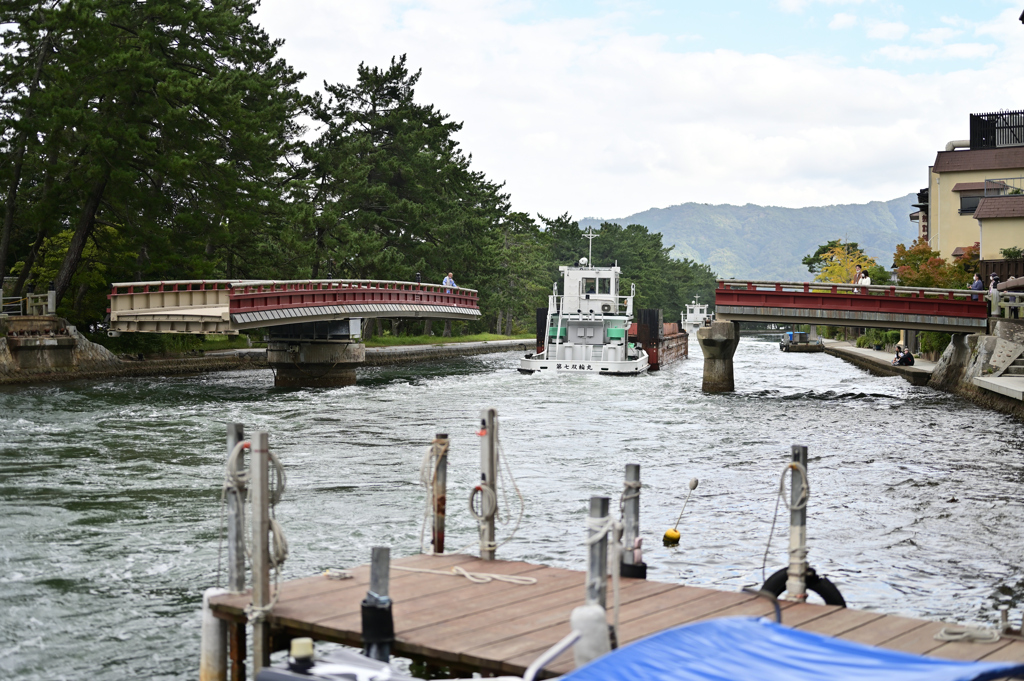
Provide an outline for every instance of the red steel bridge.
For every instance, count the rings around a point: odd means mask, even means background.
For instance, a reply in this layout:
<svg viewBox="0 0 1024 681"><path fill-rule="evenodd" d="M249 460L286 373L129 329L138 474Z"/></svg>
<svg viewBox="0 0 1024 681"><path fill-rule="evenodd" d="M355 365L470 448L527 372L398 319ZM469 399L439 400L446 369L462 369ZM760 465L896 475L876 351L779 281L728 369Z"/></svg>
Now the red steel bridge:
<svg viewBox="0 0 1024 681"><path fill-rule="evenodd" d="M784 324L807 324L935 331L951 333L987 332L988 308L983 292L962 290L891 286L857 286L850 284L808 283L720 280L716 289L715 302L716 319L723 321L772 322ZM971 300L975 294L980 300Z"/></svg>
<svg viewBox="0 0 1024 681"><path fill-rule="evenodd" d="M398 281L352 280L254 281L235 280L195 281L116 282L109 297L110 332L184 333L188 334L233 333L246 329L358 318L424 318L462 320L474 320L480 317L478 292L471 289Z"/></svg>

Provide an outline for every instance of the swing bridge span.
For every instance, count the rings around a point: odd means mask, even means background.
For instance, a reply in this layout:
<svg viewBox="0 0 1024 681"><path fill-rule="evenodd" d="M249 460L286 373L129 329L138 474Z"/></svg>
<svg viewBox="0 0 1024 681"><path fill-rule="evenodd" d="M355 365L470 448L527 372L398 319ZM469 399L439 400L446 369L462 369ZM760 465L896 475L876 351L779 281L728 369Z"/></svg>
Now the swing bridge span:
<svg viewBox="0 0 1024 681"><path fill-rule="evenodd" d="M988 325L988 305L983 291L896 286L780 282L737 280L718 280L715 295L715 312L717 320L739 322L764 322L936 331L951 333L985 333Z"/></svg>
<svg viewBox="0 0 1024 681"><path fill-rule="evenodd" d="M412 282L375 280L308 280L286 281L242 280L193 280L114 283L109 297L110 332L178 333L191 334L234 334L247 329L358 318L412 318L474 321L480 317L478 291L471 289Z"/></svg>

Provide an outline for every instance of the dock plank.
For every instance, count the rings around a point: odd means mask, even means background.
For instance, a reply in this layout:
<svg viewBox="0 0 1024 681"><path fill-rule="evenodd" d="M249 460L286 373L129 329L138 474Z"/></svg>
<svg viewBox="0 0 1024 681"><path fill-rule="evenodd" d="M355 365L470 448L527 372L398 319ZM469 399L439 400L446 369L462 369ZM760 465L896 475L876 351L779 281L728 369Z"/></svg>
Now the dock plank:
<svg viewBox="0 0 1024 681"><path fill-rule="evenodd" d="M570 632L569 619L572 610L583 603L585 573L515 561L482 561L470 555L415 555L392 561L390 585L396 633L394 653L490 674L520 674L540 654ZM781 602L783 624L807 631L911 653L928 654L951 659L1024 662L1024 640L1007 637L994 645L936 641L934 636L945 624L879 613L816 604ZM750 594L636 579L622 579L620 595L620 641L623 645L666 629L702 620L733 616L774 616L773 603ZM272 619L273 626L289 636L300 635L357 646L361 646L361 604L369 585L368 565L350 569L351 579L337 580L319 575L284 582ZM406 571L402 567L449 571L454 566L473 572L534 577L538 582L526 585L497 581L474 583L462 576ZM250 593L223 595L210 600L216 617L243 622ZM569 650L548 665L545 676L568 672L575 664ZM609 608L613 597L609 584Z"/></svg>

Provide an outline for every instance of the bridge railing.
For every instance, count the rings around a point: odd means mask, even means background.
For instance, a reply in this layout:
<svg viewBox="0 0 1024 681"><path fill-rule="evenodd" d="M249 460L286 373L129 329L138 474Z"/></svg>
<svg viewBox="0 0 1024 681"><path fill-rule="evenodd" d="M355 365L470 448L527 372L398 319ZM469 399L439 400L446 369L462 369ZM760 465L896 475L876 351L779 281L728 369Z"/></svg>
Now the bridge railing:
<svg viewBox="0 0 1024 681"><path fill-rule="evenodd" d="M386 303L398 303L479 309L479 292L472 289L435 284L384 280L333 280L247 281L231 283L230 305L231 312L252 312L289 307L303 307L331 305Z"/></svg>
<svg viewBox="0 0 1024 681"><path fill-rule="evenodd" d="M955 289L882 285L863 285L823 282L788 282L737 280L730 279L717 281L719 290L741 290L766 292L819 293L921 298L972 301L972 296L982 297L985 293L966 289Z"/></svg>

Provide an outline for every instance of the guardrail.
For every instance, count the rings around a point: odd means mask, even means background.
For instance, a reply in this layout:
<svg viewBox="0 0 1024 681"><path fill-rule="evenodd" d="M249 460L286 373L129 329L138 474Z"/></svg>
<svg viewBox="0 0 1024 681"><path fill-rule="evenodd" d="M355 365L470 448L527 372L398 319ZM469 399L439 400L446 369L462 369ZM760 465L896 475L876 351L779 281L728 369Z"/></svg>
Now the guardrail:
<svg viewBox="0 0 1024 681"><path fill-rule="evenodd" d="M1020 308L1024 306L1024 290L1020 293L1002 292L997 290L988 292L986 299L989 303L991 316L1000 318L1011 319L1020 319Z"/></svg>
<svg viewBox="0 0 1024 681"><path fill-rule="evenodd" d="M968 289L956 289L898 286L892 285L860 285L840 283L816 282L790 282L718 280L718 290L744 290L748 291L845 294L897 297L942 299L971 301L973 295L979 295L979 292Z"/></svg>
<svg viewBox="0 0 1024 681"><path fill-rule="evenodd" d="M23 314L23 304L26 298L12 297L0 297L0 313L1 313L13 316L19 316Z"/></svg>
<svg viewBox="0 0 1024 681"><path fill-rule="evenodd" d="M399 281L369 280L301 280L297 281L248 281L231 283L230 308L231 313L256 312L285 308L295 308L331 305L386 303L417 304L479 309L479 294L477 290L442 285Z"/></svg>

